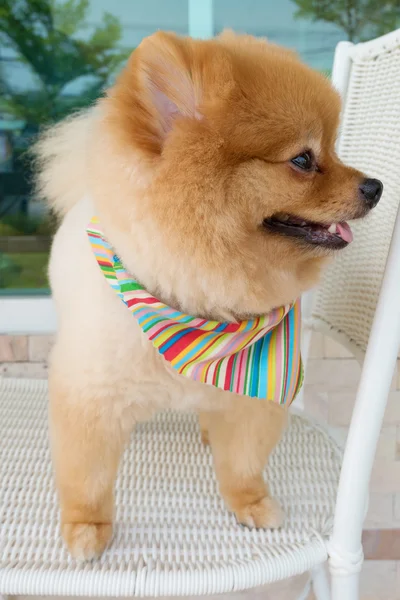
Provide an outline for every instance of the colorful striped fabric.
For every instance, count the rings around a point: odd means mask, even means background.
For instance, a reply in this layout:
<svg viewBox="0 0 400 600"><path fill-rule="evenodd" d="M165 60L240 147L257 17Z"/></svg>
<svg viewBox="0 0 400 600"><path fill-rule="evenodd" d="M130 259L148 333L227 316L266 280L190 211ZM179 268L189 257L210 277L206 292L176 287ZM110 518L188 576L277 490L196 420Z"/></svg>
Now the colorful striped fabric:
<svg viewBox="0 0 400 600"><path fill-rule="evenodd" d="M303 381L303 371L300 353L300 300L291 305L276 309L265 316L237 323L224 323L193 317L178 311L164 304L150 294L134 279L126 271L100 229L98 219L94 216L87 229L88 237L96 259L106 280L132 313L140 327L157 350L171 365L180 374L196 381L215 386L223 390L289 405L300 389Z"/></svg>

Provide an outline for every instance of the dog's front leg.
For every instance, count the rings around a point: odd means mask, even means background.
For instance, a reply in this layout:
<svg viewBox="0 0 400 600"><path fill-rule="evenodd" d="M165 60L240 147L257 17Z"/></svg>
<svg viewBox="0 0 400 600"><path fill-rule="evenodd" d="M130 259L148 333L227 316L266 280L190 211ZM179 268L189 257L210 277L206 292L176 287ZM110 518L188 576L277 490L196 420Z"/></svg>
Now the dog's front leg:
<svg viewBox="0 0 400 600"><path fill-rule="evenodd" d="M229 509L234 512L239 522L250 527L275 528L281 526L283 519L283 512L277 502L270 496L267 484L264 480L263 473L268 457L280 438L286 422L287 416L285 409L272 403L255 399L241 397L233 399L229 407L223 411L216 411L199 414L203 441L209 442L212 449L215 467L221 493Z"/></svg>
<svg viewBox="0 0 400 600"><path fill-rule="evenodd" d="M90 385L69 387L68 383L51 371L49 380L50 392L50 422L52 453L61 511L61 528L63 537L72 555L79 560L87 560L99 555L111 538L114 507L114 485L119 462L129 431L122 423L113 407L113 399L101 389Z"/></svg>

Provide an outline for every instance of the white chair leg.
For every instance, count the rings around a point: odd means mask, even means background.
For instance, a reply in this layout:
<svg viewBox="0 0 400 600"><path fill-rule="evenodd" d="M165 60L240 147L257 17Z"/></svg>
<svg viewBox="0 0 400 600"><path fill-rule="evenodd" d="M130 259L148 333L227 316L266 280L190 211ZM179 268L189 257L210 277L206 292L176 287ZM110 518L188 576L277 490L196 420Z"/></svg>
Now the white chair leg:
<svg viewBox="0 0 400 600"><path fill-rule="evenodd" d="M313 590L316 600L329 600L331 599L329 582L326 567L326 563L322 563L316 567L311 571L312 579L312 586Z"/></svg>
<svg viewBox="0 0 400 600"><path fill-rule="evenodd" d="M332 587L332 591L331 600L359 600L359 573L345 574L336 573L331 575Z"/></svg>
<svg viewBox="0 0 400 600"><path fill-rule="evenodd" d="M312 591L312 585L311 578L310 580L306 586L302 591L298 597L297 596L296 600L309 600L311 591Z"/></svg>
<svg viewBox="0 0 400 600"><path fill-rule="evenodd" d="M346 551L343 547L333 546L332 539L328 546L328 550L330 555L329 562L329 567L331 578L331 600L359 600L359 579L364 560L363 550L360 543L358 551L354 553Z"/></svg>

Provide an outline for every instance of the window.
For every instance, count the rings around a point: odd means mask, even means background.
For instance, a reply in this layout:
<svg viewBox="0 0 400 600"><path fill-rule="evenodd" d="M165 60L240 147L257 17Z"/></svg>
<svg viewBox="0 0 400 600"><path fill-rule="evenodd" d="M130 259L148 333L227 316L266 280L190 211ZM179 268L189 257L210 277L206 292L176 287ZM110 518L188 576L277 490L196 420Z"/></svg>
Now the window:
<svg viewBox="0 0 400 600"><path fill-rule="evenodd" d="M48 292L46 269L52 235L56 227L55 218L33 193L32 162L28 151L40 128L57 121L72 112L91 104L111 81L133 49L140 43L141 39L158 29L174 30L182 34L188 34L188 6L186 0L149 0L145 2L122 0L3 0L0 16L1 99L0 104L0 293L15 293L43 294Z"/></svg>
<svg viewBox="0 0 400 600"><path fill-rule="evenodd" d="M335 46L338 42L346 37L343 32L337 25L324 21L315 22L312 15L308 18L299 18L300 5L317 5L319 0L281 0L277 2L273 2L258 0L247 2L247 11L243 7L244 2L229 2L229 0L214 0L214 31L216 35L226 27L258 36L265 37L271 41L284 45L297 51L306 62L315 68L329 73L332 65Z"/></svg>
<svg viewBox="0 0 400 600"><path fill-rule="evenodd" d="M259 36L263 36L297 50L306 62L329 75L336 43L343 38L358 41L374 37L400 26L400 10L398 0L383 0L371 3L335 0L328 3L317 0L177 0L39 0L2 0L0 17L0 332L7 328L5 307L6 297L29 296L31 307L34 295L44 296L49 293L46 271L51 238L56 226L54 217L40 200L34 197L32 182L32 162L28 151L40 128L92 103L120 70L129 54L144 37L161 28L199 37L209 37L227 27Z"/></svg>

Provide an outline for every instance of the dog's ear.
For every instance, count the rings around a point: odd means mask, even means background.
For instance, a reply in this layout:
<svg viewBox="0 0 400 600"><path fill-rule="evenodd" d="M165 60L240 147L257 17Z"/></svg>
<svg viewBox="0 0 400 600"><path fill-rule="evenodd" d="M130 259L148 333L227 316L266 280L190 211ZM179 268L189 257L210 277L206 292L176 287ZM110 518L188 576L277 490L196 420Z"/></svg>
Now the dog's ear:
<svg viewBox="0 0 400 600"><path fill-rule="evenodd" d="M199 118L200 116L197 110L200 98L199 84L193 80L193 73L192 64L193 60L191 44L192 40L178 37L171 33L159 32L145 39L137 50L137 65L139 78L144 95L142 99L158 121L160 137L164 139L172 128L174 120L178 117Z"/></svg>
<svg viewBox="0 0 400 600"><path fill-rule="evenodd" d="M108 121L118 127L120 138L135 145L151 156L160 155L168 135L174 127L174 123L180 119L203 120L202 111L207 103L209 107L213 101L220 101L230 87L230 64L221 44L211 44L185 37L180 37L172 33L157 32L142 41L138 48L134 51L116 83L108 92L104 102Z"/></svg>

